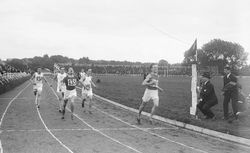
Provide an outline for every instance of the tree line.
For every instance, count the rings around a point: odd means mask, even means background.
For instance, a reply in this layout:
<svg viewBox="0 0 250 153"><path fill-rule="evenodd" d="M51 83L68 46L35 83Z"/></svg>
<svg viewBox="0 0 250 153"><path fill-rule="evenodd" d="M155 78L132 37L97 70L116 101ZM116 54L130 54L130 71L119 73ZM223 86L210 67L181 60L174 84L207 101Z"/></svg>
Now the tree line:
<svg viewBox="0 0 250 153"><path fill-rule="evenodd" d="M236 73L242 75L250 75L250 65L247 65L247 60L248 54L240 44L235 43L226 41L219 39L214 39L209 42L205 44L199 49L197 49L198 59L198 64L203 67L208 66L217 66L221 74L225 65L231 66ZM27 58L19 59L15 58L4 62L22 71L27 71L28 69L35 70L39 67L46 68L53 70L54 66L54 63L70 63L72 66L77 65L91 65L96 66L101 65L124 66L124 65L133 67L140 66L148 66L152 63L133 62L127 61L102 60L92 60L87 57L82 57L78 59L75 59L60 55L55 55L49 56L46 54L42 56L36 56L32 58ZM169 66L189 66L193 63L195 56L190 49L184 52L184 60L180 63L173 64L169 64L166 60L162 59L159 61L159 65L164 67Z"/></svg>

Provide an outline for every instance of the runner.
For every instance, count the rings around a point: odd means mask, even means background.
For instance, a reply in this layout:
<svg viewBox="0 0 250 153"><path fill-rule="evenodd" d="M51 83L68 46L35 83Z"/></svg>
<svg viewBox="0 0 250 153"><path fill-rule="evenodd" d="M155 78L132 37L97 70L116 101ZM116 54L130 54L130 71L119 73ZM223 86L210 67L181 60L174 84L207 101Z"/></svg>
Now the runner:
<svg viewBox="0 0 250 153"><path fill-rule="evenodd" d="M142 98L142 103L140 104L139 111L137 119L138 124L141 124L141 113L143 110L147 102L149 102L151 99L153 102L153 106L151 110L150 121L151 124L153 124L153 122L152 118L154 114L156 107L158 107L159 103L159 101L158 90L163 91L163 89L158 86L158 78L159 80L158 71L158 65L156 64L151 64L150 67L151 73L147 75L145 80L142 83L142 85L147 87Z"/></svg>
<svg viewBox="0 0 250 153"><path fill-rule="evenodd" d="M43 83L42 79L43 80L47 83L47 82L44 77L42 71L41 73L41 68L39 68L38 67L37 72L35 72L30 80L33 82L33 91L35 96L37 96L37 99L36 104L37 108L40 108L40 99L43 87Z"/></svg>
<svg viewBox="0 0 250 153"><path fill-rule="evenodd" d="M76 87L78 80L78 78L74 75L74 71L72 67L71 66L68 70L68 72L67 76L63 79L63 83L65 83L66 87L66 91L65 91L63 107L62 114L62 119L64 119L65 111L66 106L68 101L70 101L71 117L72 121L73 119L74 105L74 101L77 96Z"/></svg>
<svg viewBox="0 0 250 153"><path fill-rule="evenodd" d="M82 91L82 99L84 100L82 104L83 104L83 108L84 106L84 101L87 99L89 102L89 113L92 114L91 109L92 105L93 93L92 88L92 84L95 88L97 86L93 83L92 78L92 69L88 69L87 73L84 78L83 78L79 81L82 82L83 86Z"/></svg>
<svg viewBox="0 0 250 153"><path fill-rule="evenodd" d="M82 83L83 81L84 79L85 81L86 73L84 71L84 69L81 69L80 75L80 79ZM82 97L82 108L84 108L84 104L86 100L86 97L82 95L81 99ZM83 85L82 92L83 94L84 87Z"/></svg>
<svg viewBox="0 0 250 153"><path fill-rule="evenodd" d="M57 80L57 89L59 104L59 112L62 112L62 107L63 103L62 100L63 100L66 88L65 84L63 83L63 79L68 75L65 73L65 69L63 67L59 70L61 71L56 74L54 79Z"/></svg>

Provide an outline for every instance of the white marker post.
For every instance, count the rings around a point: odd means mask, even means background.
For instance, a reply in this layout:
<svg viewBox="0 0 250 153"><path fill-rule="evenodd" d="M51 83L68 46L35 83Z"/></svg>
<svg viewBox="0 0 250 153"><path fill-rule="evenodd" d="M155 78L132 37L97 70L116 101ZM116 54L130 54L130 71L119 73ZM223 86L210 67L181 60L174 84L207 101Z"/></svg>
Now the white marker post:
<svg viewBox="0 0 250 153"><path fill-rule="evenodd" d="M192 106L190 108L190 114L196 116L197 106L196 108L197 104L197 98L198 100L197 91L197 64L192 64L192 79L191 84L192 100Z"/></svg>

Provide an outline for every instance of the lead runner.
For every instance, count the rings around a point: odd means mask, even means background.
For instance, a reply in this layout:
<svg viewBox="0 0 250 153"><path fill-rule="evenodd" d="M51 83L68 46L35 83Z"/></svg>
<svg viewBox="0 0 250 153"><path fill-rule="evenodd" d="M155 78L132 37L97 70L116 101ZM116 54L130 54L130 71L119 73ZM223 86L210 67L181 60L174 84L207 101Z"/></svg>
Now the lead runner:
<svg viewBox="0 0 250 153"><path fill-rule="evenodd" d="M153 102L153 106L151 110L150 121L151 125L153 123L153 119L152 118L154 114L155 110L159 105L159 99L158 90L163 91L163 89L158 86L159 81L158 69L158 65L156 64L152 64L150 65L151 73L147 75L145 80L142 83L143 86L147 86L146 87L144 94L142 98L142 102L139 108L139 111L137 119L138 124L141 124L141 113L143 110L147 102L149 102L151 99Z"/></svg>
<svg viewBox="0 0 250 153"><path fill-rule="evenodd" d="M78 82L78 76L77 78L74 74L74 71L72 67L71 66L68 70L68 74L67 75L63 80L64 84L65 82L66 87L66 91L65 91L63 107L62 114L62 119L64 119L66 104L67 106L68 101L70 101L71 117L72 121L73 119L74 105L74 101L77 96L76 87L76 86Z"/></svg>

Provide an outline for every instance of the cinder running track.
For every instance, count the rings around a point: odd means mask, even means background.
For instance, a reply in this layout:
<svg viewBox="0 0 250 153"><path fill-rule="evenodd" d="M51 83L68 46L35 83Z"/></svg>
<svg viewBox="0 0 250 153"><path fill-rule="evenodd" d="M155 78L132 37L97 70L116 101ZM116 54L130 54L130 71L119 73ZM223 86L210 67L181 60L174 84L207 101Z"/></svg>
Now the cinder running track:
<svg viewBox="0 0 250 153"><path fill-rule="evenodd" d="M154 125L150 125L146 117L142 119L142 125L137 125L135 120L136 114L100 100L94 99L94 108L91 114L82 110L79 98L76 101L75 115L74 120L71 120L69 111L66 112L65 120L61 120L61 115L58 111L58 101L55 92L55 82L52 89L46 84L44 85L40 109L35 108L35 97L32 92L32 86L28 81L20 86L7 93L0 95L0 153L119 153L193 153L250 153L250 147L244 146L215 138L172 126L168 124L160 122L155 122ZM47 80L52 83L50 79Z"/></svg>

